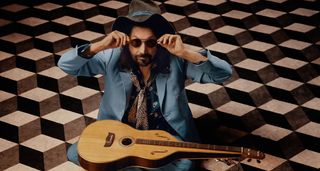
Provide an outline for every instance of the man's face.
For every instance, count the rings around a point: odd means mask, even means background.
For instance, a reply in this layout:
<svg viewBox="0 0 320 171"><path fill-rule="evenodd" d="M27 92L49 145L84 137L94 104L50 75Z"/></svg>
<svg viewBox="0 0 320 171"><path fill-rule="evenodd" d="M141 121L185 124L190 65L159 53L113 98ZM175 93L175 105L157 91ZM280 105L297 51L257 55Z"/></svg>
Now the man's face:
<svg viewBox="0 0 320 171"><path fill-rule="evenodd" d="M157 50L157 46L156 37L151 29L146 27L134 26L132 29L130 36L129 50L132 56L134 61L140 66L143 67L148 66L152 63L155 56Z"/></svg>

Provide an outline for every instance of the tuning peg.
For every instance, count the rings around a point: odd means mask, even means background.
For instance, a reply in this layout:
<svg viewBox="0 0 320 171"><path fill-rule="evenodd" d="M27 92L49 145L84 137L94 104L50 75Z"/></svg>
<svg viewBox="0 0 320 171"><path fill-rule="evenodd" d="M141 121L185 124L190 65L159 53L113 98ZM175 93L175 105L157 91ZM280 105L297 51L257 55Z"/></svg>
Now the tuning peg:
<svg viewBox="0 0 320 171"><path fill-rule="evenodd" d="M257 160L257 163L261 163L261 161L259 160Z"/></svg>
<svg viewBox="0 0 320 171"><path fill-rule="evenodd" d="M247 162L251 162L252 159L248 159Z"/></svg>
<svg viewBox="0 0 320 171"><path fill-rule="evenodd" d="M233 164L234 162L231 160L225 160L225 163L229 166Z"/></svg>
<svg viewBox="0 0 320 171"><path fill-rule="evenodd" d="M224 159L216 159L216 161L219 161L224 163L229 166L233 164L237 164L234 160L228 159L222 158Z"/></svg>

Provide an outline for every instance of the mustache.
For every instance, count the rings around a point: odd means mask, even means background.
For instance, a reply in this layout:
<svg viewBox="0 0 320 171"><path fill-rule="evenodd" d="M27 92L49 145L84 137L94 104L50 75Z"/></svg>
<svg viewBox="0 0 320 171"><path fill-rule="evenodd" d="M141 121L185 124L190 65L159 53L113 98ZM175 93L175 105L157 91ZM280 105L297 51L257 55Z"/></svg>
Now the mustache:
<svg viewBox="0 0 320 171"><path fill-rule="evenodd" d="M146 54L148 53L144 54L139 54L135 56L137 57L150 58L153 56L150 54Z"/></svg>

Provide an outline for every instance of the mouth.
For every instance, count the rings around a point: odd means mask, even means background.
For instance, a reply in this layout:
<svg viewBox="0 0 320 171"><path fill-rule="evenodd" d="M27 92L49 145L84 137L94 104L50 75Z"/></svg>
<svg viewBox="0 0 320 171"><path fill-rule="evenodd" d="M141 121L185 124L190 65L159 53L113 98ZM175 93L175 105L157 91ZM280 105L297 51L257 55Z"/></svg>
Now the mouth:
<svg viewBox="0 0 320 171"><path fill-rule="evenodd" d="M148 58L141 56L140 56L136 58L139 60L144 60Z"/></svg>
<svg viewBox="0 0 320 171"><path fill-rule="evenodd" d="M136 57L138 58L136 59L141 60L150 60L152 58L151 55L141 55Z"/></svg>
<svg viewBox="0 0 320 171"><path fill-rule="evenodd" d="M141 55L143 56L138 56L137 55L136 60L139 64L144 66L150 64L152 60L150 59L152 59L151 55Z"/></svg>
<svg viewBox="0 0 320 171"><path fill-rule="evenodd" d="M142 57L138 57L137 60L142 62L145 63L151 60L149 59L151 58Z"/></svg>

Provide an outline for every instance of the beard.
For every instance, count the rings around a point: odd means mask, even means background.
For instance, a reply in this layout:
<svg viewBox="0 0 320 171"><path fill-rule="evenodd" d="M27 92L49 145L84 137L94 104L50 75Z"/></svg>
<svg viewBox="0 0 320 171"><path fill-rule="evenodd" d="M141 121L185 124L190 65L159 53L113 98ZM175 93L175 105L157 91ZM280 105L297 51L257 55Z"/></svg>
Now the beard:
<svg viewBox="0 0 320 171"><path fill-rule="evenodd" d="M153 56L149 54L138 54L140 55L135 55L134 58L135 62L139 65L137 66L140 66L144 67L150 65L153 61Z"/></svg>

